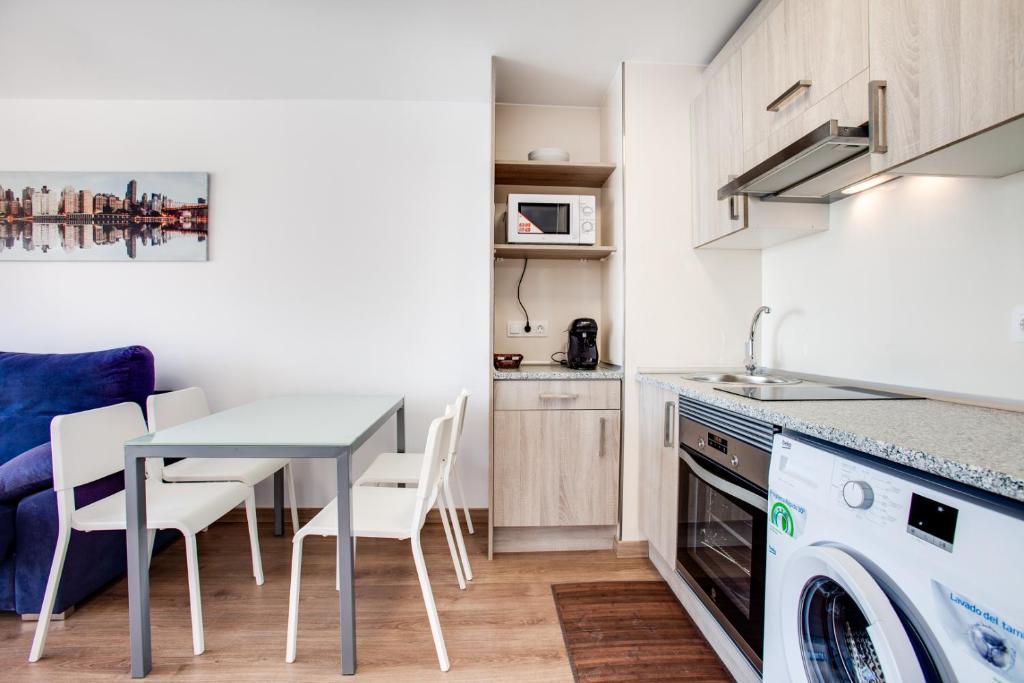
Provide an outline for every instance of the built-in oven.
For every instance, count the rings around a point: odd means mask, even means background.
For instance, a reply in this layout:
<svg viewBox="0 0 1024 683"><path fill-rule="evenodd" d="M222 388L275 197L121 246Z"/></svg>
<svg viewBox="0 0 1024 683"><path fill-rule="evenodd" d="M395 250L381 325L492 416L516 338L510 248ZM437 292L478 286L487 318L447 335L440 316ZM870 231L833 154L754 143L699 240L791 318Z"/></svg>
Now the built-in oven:
<svg viewBox="0 0 1024 683"><path fill-rule="evenodd" d="M772 425L705 404L680 398L678 517L676 569L753 665L760 671L762 667L766 546L767 542L767 487L772 438L777 429Z"/></svg>

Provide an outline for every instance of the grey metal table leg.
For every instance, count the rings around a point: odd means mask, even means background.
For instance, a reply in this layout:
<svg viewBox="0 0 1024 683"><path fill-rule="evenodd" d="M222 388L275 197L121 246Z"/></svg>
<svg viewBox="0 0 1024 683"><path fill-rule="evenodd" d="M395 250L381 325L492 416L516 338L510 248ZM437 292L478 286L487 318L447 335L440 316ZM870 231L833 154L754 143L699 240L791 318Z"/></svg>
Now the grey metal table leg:
<svg viewBox="0 0 1024 683"><path fill-rule="evenodd" d="M283 536L284 532L284 515L283 511L284 483L284 479L283 468L274 473L273 490L274 522L274 530L273 532L275 536Z"/></svg>
<svg viewBox="0 0 1024 683"><path fill-rule="evenodd" d="M340 589L339 593L340 609L341 660L342 674L351 675L355 673L356 663L354 579L354 556L352 542L350 473L350 450L341 450L336 460L337 505L338 517L337 559L340 575Z"/></svg>
<svg viewBox="0 0 1024 683"><path fill-rule="evenodd" d="M129 610L131 677L136 678L145 677L152 667L149 595L149 573L145 481L145 458L135 456L131 447L125 447L125 475L127 535L128 605Z"/></svg>
<svg viewBox="0 0 1024 683"><path fill-rule="evenodd" d="M397 410L396 415L397 442L396 451L400 453L404 453L406 448L405 441L406 434L405 431L405 415L404 400L402 406Z"/></svg>

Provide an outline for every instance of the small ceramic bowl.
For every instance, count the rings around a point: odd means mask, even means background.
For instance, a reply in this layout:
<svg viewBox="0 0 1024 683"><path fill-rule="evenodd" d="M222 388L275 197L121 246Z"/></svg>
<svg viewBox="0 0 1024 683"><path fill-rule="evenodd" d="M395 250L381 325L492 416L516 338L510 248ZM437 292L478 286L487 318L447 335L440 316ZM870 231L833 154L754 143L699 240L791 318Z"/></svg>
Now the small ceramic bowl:
<svg viewBox="0 0 1024 683"><path fill-rule="evenodd" d="M550 161L567 162L571 159L569 154L565 149L550 147L536 148L528 153L528 159L536 161Z"/></svg>

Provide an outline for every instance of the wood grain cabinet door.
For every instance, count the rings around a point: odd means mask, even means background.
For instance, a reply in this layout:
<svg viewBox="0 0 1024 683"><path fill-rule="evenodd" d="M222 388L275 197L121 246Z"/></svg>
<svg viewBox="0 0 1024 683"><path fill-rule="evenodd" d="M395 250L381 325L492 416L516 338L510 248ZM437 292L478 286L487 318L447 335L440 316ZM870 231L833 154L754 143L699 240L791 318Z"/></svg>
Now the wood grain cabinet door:
<svg viewBox="0 0 1024 683"><path fill-rule="evenodd" d="M872 156L873 170L883 170L1006 120L1024 112L1024 96L1017 84L1024 85L1024 1L1016 0L871 0L869 9L870 31L870 79L885 80L889 152Z"/></svg>
<svg viewBox="0 0 1024 683"><path fill-rule="evenodd" d="M672 391L663 389L651 384L641 384L640 391L640 500L642 529L650 544L660 557L672 563L675 556L677 517L678 466L677 438L678 420L677 395Z"/></svg>
<svg viewBox="0 0 1024 683"><path fill-rule="evenodd" d="M528 410L524 411L496 411L494 415L494 504L495 526L601 526L617 524L620 428L618 410Z"/></svg>

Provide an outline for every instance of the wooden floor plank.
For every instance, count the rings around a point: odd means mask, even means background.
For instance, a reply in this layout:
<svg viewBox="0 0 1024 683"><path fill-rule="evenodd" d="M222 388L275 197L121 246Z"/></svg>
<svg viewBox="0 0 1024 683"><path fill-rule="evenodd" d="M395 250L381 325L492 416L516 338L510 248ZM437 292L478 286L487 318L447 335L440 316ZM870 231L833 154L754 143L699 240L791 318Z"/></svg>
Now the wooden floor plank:
<svg viewBox="0 0 1024 683"><path fill-rule="evenodd" d="M486 534L466 535L475 577L466 591L459 591L440 524L427 524L424 533L424 550L451 663L448 674L439 671L408 542L368 539L359 540L356 573L358 656L358 681L425 681L564 682L573 681L550 588L552 583L657 579L656 571L646 559L617 559L612 551L510 554L486 561ZM222 522L199 536L200 570L207 652L193 657L183 543L179 541L153 559L152 574L153 671L148 681L339 681L338 605L334 582L333 540L310 537L305 543L297 657L295 664L284 663L291 538L271 536L272 524L261 524L261 545L266 583L259 587L253 582L245 524ZM129 680L127 586L123 579L81 606L67 621L52 623L44 658L34 665L27 662L34 625L11 615L0 615L0 661L4 662L3 681L70 681Z"/></svg>

